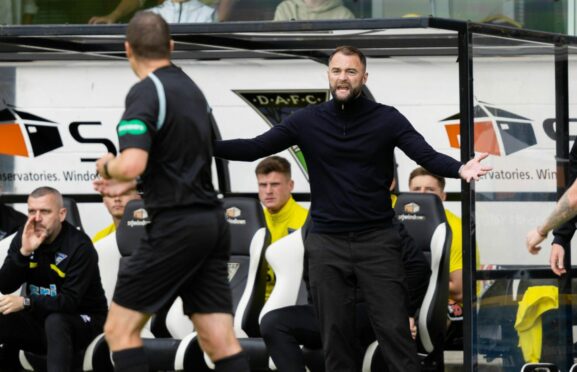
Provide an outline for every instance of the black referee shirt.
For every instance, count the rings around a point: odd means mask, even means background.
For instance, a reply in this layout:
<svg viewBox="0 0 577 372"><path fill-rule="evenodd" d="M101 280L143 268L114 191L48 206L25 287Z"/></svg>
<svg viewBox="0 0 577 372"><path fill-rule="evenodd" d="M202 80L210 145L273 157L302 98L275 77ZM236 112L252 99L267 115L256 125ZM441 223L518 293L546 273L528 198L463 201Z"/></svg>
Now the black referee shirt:
<svg viewBox="0 0 577 372"><path fill-rule="evenodd" d="M149 152L148 164L142 176L145 206L149 209L170 208L188 206L214 206L219 204L212 182L211 171L212 149L212 139L208 104L200 89L180 68L172 65L155 70L150 75L133 86L127 96L125 111L117 128L120 146L120 151L130 148L138 148Z"/></svg>

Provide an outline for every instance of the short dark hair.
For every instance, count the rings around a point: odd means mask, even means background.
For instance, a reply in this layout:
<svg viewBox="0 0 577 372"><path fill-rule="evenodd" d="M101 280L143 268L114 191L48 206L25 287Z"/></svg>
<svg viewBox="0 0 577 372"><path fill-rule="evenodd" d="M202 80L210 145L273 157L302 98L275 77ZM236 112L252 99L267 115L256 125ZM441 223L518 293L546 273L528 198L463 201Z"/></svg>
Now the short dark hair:
<svg viewBox="0 0 577 372"><path fill-rule="evenodd" d="M340 46L338 47L330 54L329 59L329 64L332 59L337 53L341 53L347 56L357 55L360 60L364 68L366 69L366 64L367 64L365 55L357 48L352 46L348 46L346 45L344 46Z"/></svg>
<svg viewBox="0 0 577 372"><path fill-rule="evenodd" d="M132 18L127 27L126 36L126 40L129 44L133 52L137 58L150 59L159 59L170 58L170 33L168 24L162 17L154 13L147 11L140 11Z"/></svg>
<svg viewBox="0 0 577 372"><path fill-rule="evenodd" d="M289 180L291 177L291 166L289 162L285 158L278 156L270 156L261 161L257 166L255 170L255 175L266 175L272 172L276 172L284 174Z"/></svg>
<svg viewBox="0 0 577 372"><path fill-rule="evenodd" d="M444 191L446 183L445 178L434 174L422 167L417 167L410 173L409 178L409 184L410 184L413 178L420 176L430 176L436 179L439 184L441 191Z"/></svg>
<svg viewBox="0 0 577 372"><path fill-rule="evenodd" d="M37 198L45 196L50 194L55 195L56 198L60 208L62 208L64 204L62 195L57 189L47 186L43 186L37 188L30 193L29 197L33 198Z"/></svg>

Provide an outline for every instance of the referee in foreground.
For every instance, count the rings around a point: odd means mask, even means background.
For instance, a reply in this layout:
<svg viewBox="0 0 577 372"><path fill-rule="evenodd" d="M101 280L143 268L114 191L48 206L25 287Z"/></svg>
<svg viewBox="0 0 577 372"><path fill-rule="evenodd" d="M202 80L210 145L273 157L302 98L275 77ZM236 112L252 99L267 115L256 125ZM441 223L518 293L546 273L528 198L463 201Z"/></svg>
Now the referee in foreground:
<svg viewBox="0 0 577 372"><path fill-rule="evenodd" d="M95 181L95 189L105 195L118 195L135 186L137 177L141 177L144 191L143 198L152 223L147 226L147 235L120 273L105 327L105 337L111 349L116 371L148 371L147 358L143 349L140 332L150 316L178 295L183 299L183 310L193 321L202 348L216 364L216 371L236 372L249 371L248 361L234 335L231 297L227 276L227 262L229 258L229 232L222 207L213 188L211 174L212 141L207 102L198 87L182 70L171 63L170 56L173 46L167 23L159 16L149 12L140 12L128 24L125 45L126 54L134 72L141 80L130 89L126 100L125 111L117 128L121 155L106 154L96 162L97 170L102 179Z"/></svg>

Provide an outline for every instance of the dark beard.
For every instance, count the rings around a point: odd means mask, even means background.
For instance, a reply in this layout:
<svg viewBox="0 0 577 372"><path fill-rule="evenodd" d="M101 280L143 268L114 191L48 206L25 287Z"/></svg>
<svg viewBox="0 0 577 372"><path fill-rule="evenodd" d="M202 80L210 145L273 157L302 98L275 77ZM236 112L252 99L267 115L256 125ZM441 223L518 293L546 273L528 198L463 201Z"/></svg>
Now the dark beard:
<svg viewBox="0 0 577 372"><path fill-rule="evenodd" d="M342 100L337 97L336 92L336 88L331 88L330 91L333 98L337 103L341 104L345 104L349 103L354 100L358 97L360 96L362 90L362 86L357 88L351 89L350 93L346 99Z"/></svg>

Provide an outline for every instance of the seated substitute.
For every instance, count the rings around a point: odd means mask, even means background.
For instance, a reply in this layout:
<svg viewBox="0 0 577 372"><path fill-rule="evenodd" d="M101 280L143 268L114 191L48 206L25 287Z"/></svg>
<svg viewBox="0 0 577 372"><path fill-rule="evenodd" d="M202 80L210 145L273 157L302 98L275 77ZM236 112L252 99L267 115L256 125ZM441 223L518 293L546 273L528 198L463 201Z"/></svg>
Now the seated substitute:
<svg viewBox="0 0 577 372"><path fill-rule="evenodd" d="M261 321L260 329L269 353L279 372L302 372L306 371L305 359L300 347L302 345L310 349L322 349L320 326L314 308L309 298L309 304L290 306L271 311L265 315ZM430 272L429 266L423 252L419 251L414 242L400 222L398 227L403 249L402 255L409 294L409 318L411 333L414 339L416 336L415 315L422 302L427 289ZM358 292L355 318L356 324L356 336L358 340L357 361L360 370L364 350L375 338L368 316L365 303L362 298L362 294ZM272 231L276 228L274 221L267 220L267 225ZM391 194L393 205L396 200L396 196ZM394 189L394 179L390 189Z"/></svg>
<svg viewBox="0 0 577 372"><path fill-rule="evenodd" d="M279 156L271 156L261 161L255 169L258 185L259 199L264 207L264 213L267 227L271 235L271 243L276 241L284 237L303 226L308 215L308 211L297 203L293 198L291 194L294 187L294 183L291 173L291 165L286 159ZM267 275L265 299L268 299L275 283L275 275L271 267L267 266Z"/></svg>
<svg viewBox="0 0 577 372"><path fill-rule="evenodd" d="M446 218L452 233L452 241L450 250L449 277L449 293L448 316L450 323L447 333L447 347L451 347L451 343L456 343L454 346L458 348L462 346L462 281L462 226L461 219L450 211L445 209ZM409 190L413 192L432 193L437 195L442 201L446 201L446 195L444 191L446 182L444 178L433 174L421 167L417 167L410 173L409 180ZM477 262L480 260L477 255Z"/></svg>
<svg viewBox="0 0 577 372"><path fill-rule="evenodd" d="M184 23L222 21L228 20L232 11L232 7L236 0L166 0L159 1L159 5L148 9L160 15L169 23ZM116 23L145 6L146 0L121 0L115 8L110 14L103 16L95 16L91 18L88 23L93 24L109 24Z"/></svg>
<svg viewBox="0 0 577 372"><path fill-rule="evenodd" d="M273 21L287 21L310 20L337 19L353 19L356 17L348 8L343 5L342 0L284 0L276 8Z"/></svg>
<svg viewBox="0 0 577 372"><path fill-rule="evenodd" d="M113 221L111 224L98 232L92 237L92 242L95 243L99 240L115 232L122 218L126 204L130 201L136 199L140 199L140 196L137 191L133 189L128 191L121 195L113 197L104 195L102 198L105 206L112 217Z"/></svg>
<svg viewBox="0 0 577 372"><path fill-rule="evenodd" d="M16 349L22 349L38 353L47 353L47 372L62 372L71 371L75 353L83 349L102 331L107 311L107 304L100 278L97 254L89 237L65 221L66 213L61 194L55 189L48 187L39 187L28 196L28 218L24 228L19 231L12 242L6 259L0 270L0 301L0 343ZM15 291L26 282L26 295L5 295Z"/></svg>

